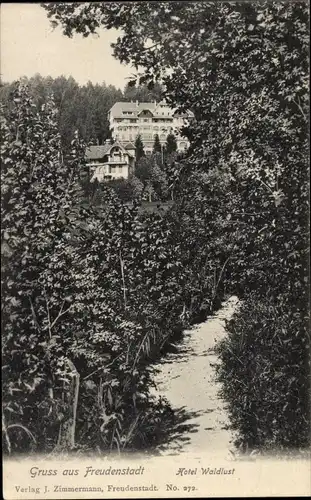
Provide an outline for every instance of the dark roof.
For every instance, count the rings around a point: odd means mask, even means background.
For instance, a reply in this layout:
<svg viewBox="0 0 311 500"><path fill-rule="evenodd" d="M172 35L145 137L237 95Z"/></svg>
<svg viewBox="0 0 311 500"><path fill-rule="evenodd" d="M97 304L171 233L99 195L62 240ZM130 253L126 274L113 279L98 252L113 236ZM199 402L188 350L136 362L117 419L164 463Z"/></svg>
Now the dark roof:
<svg viewBox="0 0 311 500"><path fill-rule="evenodd" d="M130 149L135 149L135 145L131 145L131 147L126 148L117 140L112 144L96 145L88 147L86 150L86 158L89 160L99 160L103 158L106 154L109 154L110 150L114 147L118 147L122 150L128 154L129 154L127 150Z"/></svg>
<svg viewBox="0 0 311 500"><path fill-rule="evenodd" d="M94 160L103 158L104 155L108 153L111 147L111 144L106 144L102 145L98 145L90 146L90 147L86 149L86 158Z"/></svg>

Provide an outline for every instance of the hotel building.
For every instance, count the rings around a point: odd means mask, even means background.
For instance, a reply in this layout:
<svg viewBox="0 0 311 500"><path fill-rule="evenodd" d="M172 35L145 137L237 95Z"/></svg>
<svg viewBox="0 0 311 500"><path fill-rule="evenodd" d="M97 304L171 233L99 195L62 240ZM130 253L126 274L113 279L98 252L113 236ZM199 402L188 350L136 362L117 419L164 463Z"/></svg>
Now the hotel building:
<svg viewBox="0 0 311 500"><path fill-rule="evenodd" d="M135 142L137 136L140 134L144 147L146 153L152 153L155 137L157 133L162 146L165 144L167 136L171 133L175 135L177 143L177 150L182 151L186 150L189 144L187 140L180 135L180 129L187 124L189 119L193 113L179 113L162 102L137 102L119 102L115 103L108 113L108 117L112 134L112 138L123 145Z"/></svg>

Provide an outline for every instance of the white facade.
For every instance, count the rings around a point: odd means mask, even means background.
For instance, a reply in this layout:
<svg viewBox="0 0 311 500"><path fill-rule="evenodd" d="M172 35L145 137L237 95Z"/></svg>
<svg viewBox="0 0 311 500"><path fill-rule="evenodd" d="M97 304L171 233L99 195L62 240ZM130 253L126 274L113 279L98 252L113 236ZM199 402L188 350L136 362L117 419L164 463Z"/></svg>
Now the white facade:
<svg viewBox="0 0 311 500"><path fill-rule="evenodd" d="M189 144L187 140L181 136L179 132L182 126L186 125L191 117L191 113L181 114L172 109L163 102L158 103L154 102L149 102L141 103L137 102L116 102L109 112L108 117L113 139L117 140L122 144L130 142L135 142L137 136L140 135L146 152L152 152L154 143L155 136L158 135L162 146L164 145L167 137L170 133L174 134L176 138L178 151L183 151L188 148Z"/></svg>
<svg viewBox="0 0 311 500"><path fill-rule="evenodd" d="M90 146L86 151L87 165L90 171L90 181L94 182L96 178L100 182L118 179L128 179L131 174L134 170L135 156L135 150L134 145L129 145L129 143L125 149L117 140L114 144L107 143L101 146Z"/></svg>
<svg viewBox="0 0 311 500"><path fill-rule="evenodd" d="M114 166L110 164L111 165L100 165L94 166L92 176L89 182L94 182L96 178L100 182L108 180L123 179L127 179L129 176L128 167L126 166L119 165Z"/></svg>

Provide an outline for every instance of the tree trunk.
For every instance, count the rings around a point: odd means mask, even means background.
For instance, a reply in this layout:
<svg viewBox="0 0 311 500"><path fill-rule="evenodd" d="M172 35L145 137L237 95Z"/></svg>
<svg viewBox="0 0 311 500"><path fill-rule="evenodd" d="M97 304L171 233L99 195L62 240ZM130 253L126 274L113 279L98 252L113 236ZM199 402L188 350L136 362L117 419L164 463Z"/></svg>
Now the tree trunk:
<svg viewBox="0 0 311 500"><path fill-rule="evenodd" d="M59 433L58 439L57 448L64 450L73 449L75 446L75 439L76 421L79 390L80 376L73 363L69 360L66 360L71 370L71 380L64 393L64 401L68 409L67 411L67 415L63 422L61 423Z"/></svg>

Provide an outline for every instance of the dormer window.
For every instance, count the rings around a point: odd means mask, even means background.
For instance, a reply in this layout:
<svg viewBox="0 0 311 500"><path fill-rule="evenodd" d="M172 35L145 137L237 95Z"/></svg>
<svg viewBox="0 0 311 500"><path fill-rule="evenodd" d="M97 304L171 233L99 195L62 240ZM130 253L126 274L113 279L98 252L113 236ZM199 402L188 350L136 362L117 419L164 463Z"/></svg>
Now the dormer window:
<svg viewBox="0 0 311 500"><path fill-rule="evenodd" d="M142 110L139 114L139 116L146 117L152 117L153 115L151 111L147 109Z"/></svg>

